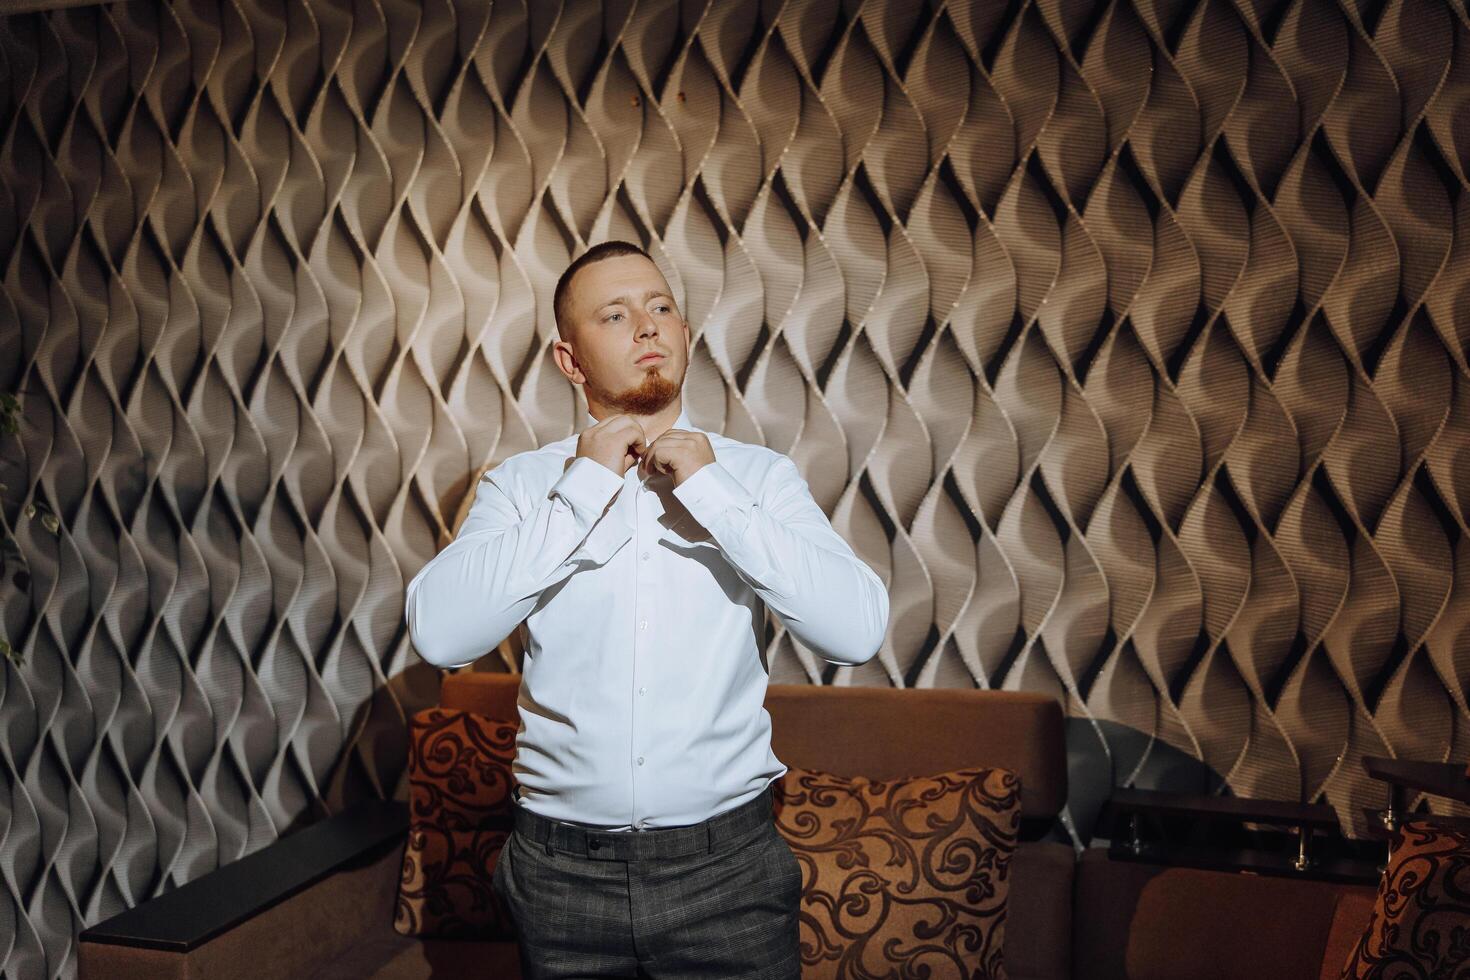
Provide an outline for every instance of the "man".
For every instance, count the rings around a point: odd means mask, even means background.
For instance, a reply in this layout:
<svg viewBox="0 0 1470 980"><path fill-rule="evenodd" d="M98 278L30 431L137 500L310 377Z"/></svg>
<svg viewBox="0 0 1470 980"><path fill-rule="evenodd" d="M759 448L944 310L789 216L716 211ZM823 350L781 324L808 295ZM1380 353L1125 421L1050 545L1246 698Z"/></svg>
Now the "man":
<svg viewBox="0 0 1470 980"><path fill-rule="evenodd" d="M516 922L525 977L797 978L800 871L795 856L775 828L770 784L787 770L771 751L763 645L763 606L769 606L794 635L831 662L859 665L874 656L885 634L889 610L886 586L833 529L789 457L694 427L681 403L691 335L656 264L636 245L610 241L592 248L565 269L554 294L556 365L587 396L589 426L579 434L511 457L485 475L458 536L408 583L406 609L413 642L424 660L442 667L462 666L485 654L524 620L528 639L519 696L513 830L495 868L494 885Z"/></svg>

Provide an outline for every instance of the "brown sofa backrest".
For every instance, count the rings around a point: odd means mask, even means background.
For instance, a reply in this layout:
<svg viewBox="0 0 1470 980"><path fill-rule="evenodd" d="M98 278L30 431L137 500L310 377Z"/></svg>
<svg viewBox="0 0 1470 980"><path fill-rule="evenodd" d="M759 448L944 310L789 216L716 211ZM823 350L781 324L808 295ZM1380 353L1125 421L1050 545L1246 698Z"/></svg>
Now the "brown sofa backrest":
<svg viewBox="0 0 1470 980"><path fill-rule="evenodd" d="M513 722L518 722L517 700L520 684L520 673L461 671L445 675L441 689L440 705L446 708L472 711L488 717Z"/></svg>
<svg viewBox="0 0 1470 980"><path fill-rule="evenodd" d="M876 779L927 775L965 767L992 766L1007 768L1021 775L1023 815L1033 818L1054 818L1065 802L1067 791L1064 727L1059 703L1041 694L967 689L908 689L798 685L769 685L765 705L772 718L772 748L777 757L787 765Z"/></svg>
<svg viewBox="0 0 1470 980"><path fill-rule="evenodd" d="M772 719L772 751L787 765L841 774L885 778L926 775L966 767L999 765L1021 776L1023 814L1028 818L1052 819L1066 802L1067 784L1063 718L1058 702L1042 694L964 689L907 689L769 684L764 704ZM520 674L463 671L445 676L440 702L444 707L468 710L515 722Z"/></svg>
<svg viewBox="0 0 1470 980"><path fill-rule="evenodd" d="M1066 801L1067 783L1063 717L1058 701L1040 694L956 689L903 689L801 685L768 685L765 706L772 719L772 751L785 764L840 774L886 778L927 775L964 767L999 766L1017 772L1022 780L1022 816L1047 824ZM1070 980L1071 904L1074 858L1070 845L1042 841L1020 844L1014 861L1004 946L1007 974L1014 980ZM520 674L463 671L444 676L440 705L515 721Z"/></svg>
<svg viewBox="0 0 1470 980"><path fill-rule="evenodd" d="M1095 980L1235 980L1241 978L1316 980L1320 976L1338 977L1351 945L1367 924L1376 890L1371 886L1110 860L1104 848L1086 850L1076 868L1074 953L1078 976Z"/></svg>

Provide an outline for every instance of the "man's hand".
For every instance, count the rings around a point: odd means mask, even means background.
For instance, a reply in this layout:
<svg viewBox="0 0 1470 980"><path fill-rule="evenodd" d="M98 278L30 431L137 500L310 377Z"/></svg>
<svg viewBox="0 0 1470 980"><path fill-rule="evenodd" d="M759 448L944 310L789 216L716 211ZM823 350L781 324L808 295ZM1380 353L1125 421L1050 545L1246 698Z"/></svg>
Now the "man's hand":
<svg viewBox="0 0 1470 980"><path fill-rule="evenodd" d="M611 415L582 431L578 439L576 456L590 458L600 463L619 476L623 476L629 467L636 463L643 452L646 439L642 426L633 416L625 414Z"/></svg>
<svg viewBox="0 0 1470 980"><path fill-rule="evenodd" d="M671 428L663 433L641 452L640 475L645 477L658 473L667 473L672 477L674 486L678 486L706 464L715 462L716 458L710 442L704 433Z"/></svg>

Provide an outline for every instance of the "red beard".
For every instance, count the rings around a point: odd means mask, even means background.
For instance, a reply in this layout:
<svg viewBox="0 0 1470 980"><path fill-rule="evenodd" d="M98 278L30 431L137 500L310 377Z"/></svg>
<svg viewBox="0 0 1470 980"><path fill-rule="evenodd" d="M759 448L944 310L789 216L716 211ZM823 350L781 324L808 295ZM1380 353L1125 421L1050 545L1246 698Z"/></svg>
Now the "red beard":
<svg viewBox="0 0 1470 980"><path fill-rule="evenodd" d="M608 393L588 380L587 387L601 403L628 414L644 416L656 413L671 403L681 390L681 384L665 377L659 369L668 359L664 358L650 367L641 383L616 393Z"/></svg>

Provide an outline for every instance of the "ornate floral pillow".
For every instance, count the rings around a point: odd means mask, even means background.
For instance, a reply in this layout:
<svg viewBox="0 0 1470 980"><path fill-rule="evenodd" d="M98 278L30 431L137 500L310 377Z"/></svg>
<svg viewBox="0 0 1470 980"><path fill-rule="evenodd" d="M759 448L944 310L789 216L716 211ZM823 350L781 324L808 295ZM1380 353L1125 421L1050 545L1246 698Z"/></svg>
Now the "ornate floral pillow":
<svg viewBox="0 0 1470 980"><path fill-rule="evenodd" d="M1020 821L1020 780L1012 771L992 768L967 768L925 777L879 781L791 767L773 786L776 823L802 867L800 933L803 979L896 976L962 977L1004 980L1002 954L1010 869Z"/></svg>
<svg viewBox="0 0 1470 980"><path fill-rule="evenodd" d="M1470 831L1435 824L1429 820L1406 821L1395 835L1389 865L1381 879L1370 923L1344 965L1342 980L1395 980L1399 978L1470 978Z"/></svg>
<svg viewBox="0 0 1470 980"><path fill-rule="evenodd" d="M410 793L410 821L395 912L394 930L407 935L509 940L516 936L513 920L492 887L492 875L512 823L512 763L518 726L468 711L434 707L418 712L411 718L408 769Z"/></svg>

